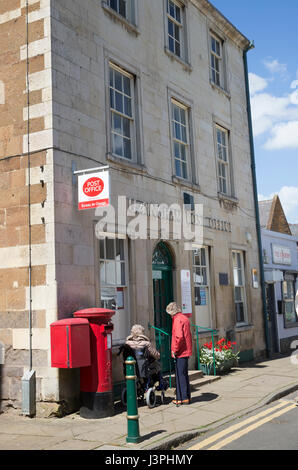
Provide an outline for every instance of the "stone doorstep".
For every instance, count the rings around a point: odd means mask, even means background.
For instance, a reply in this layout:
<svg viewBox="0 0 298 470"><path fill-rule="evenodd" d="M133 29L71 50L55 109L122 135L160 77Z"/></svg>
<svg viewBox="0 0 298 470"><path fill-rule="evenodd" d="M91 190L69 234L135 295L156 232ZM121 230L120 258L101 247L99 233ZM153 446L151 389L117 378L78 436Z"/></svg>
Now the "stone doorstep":
<svg viewBox="0 0 298 470"><path fill-rule="evenodd" d="M219 376L210 376L204 375L202 371L189 371L189 380L190 378L191 391L195 391L201 387L205 385L207 385L213 382L221 379L221 377ZM170 388L166 391L166 395L175 397L175 376L172 376L172 386L171 390ZM166 379L169 376L165 376Z"/></svg>
<svg viewBox="0 0 298 470"><path fill-rule="evenodd" d="M203 377L204 375L202 371L200 370L190 370L188 374L189 376L190 383L192 383L198 379L204 378ZM176 381L175 372L173 372L171 377L172 387L175 387L176 385ZM169 375L164 375L164 379L165 377L168 381L169 379Z"/></svg>

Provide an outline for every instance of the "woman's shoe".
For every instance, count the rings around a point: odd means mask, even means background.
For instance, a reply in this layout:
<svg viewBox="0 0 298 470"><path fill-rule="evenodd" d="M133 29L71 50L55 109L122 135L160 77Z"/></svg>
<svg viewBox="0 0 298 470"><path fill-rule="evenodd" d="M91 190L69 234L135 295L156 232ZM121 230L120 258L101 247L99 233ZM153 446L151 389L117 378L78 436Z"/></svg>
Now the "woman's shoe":
<svg viewBox="0 0 298 470"><path fill-rule="evenodd" d="M181 400L177 400L176 399L172 400L172 403L175 405L182 405L182 401Z"/></svg>
<svg viewBox="0 0 298 470"><path fill-rule="evenodd" d="M190 400L189 399L181 400L176 400L176 399L172 401L173 404L178 405L188 405L190 404Z"/></svg>
<svg viewBox="0 0 298 470"><path fill-rule="evenodd" d="M183 404L186 405L184 404L189 405L190 403L190 399L184 399L186 400L182 400L182 404Z"/></svg>

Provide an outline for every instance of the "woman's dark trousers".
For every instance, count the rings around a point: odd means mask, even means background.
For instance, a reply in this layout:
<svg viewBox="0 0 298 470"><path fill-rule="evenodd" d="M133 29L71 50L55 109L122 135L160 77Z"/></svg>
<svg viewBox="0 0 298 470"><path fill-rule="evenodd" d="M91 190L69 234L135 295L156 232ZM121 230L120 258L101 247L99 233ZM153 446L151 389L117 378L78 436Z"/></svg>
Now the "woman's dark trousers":
<svg viewBox="0 0 298 470"><path fill-rule="evenodd" d="M177 400L184 400L189 399L190 401L191 396L190 392L190 388L188 372L188 357L184 357L182 358L177 358L176 361L177 372L176 383L176 394Z"/></svg>

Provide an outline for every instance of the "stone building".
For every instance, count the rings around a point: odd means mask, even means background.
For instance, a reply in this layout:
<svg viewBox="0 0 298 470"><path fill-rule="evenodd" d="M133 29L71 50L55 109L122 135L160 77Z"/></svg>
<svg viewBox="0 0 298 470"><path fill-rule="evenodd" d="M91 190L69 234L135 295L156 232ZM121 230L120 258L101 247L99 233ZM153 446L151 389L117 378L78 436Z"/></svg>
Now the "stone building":
<svg viewBox="0 0 298 470"><path fill-rule="evenodd" d="M210 337L205 328L217 330L218 336L227 335L237 341L243 360L263 355L265 349L260 274L247 107L244 56L251 43L207 0L63 0L11 0L0 5L1 64L0 80L0 340L5 346L5 362L2 381L2 397L19 407L21 400L21 377L31 365L36 372L36 402L67 402L70 408L77 406L79 371L51 369L50 344L50 324L82 308L117 304L113 341L115 385L123 379L116 351L134 323L143 323L150 338L155 339L154 326L170 331L170 319L163 313L167 301L187 302L192 324L200 326L200 344ZM109 164L112 203L118 214L118 196L141 205L187 203L203 205L203 240L186 251L184 240L161 237L133 240L116 228L115 233L101 233L97 230L99 218L95 210L78 211L76 171L95 168ZM196 336L191 367L196 367Z"/></svg>

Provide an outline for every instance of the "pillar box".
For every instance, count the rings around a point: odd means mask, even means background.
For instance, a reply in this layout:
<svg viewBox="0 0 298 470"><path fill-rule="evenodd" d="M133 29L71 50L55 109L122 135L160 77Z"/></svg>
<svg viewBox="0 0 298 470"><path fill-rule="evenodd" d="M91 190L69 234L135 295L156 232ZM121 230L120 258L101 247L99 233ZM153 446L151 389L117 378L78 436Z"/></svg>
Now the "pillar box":
<svg viewBox="0 0 298 470"><path fill-rule="evenodd" d="M73 314L74 318L88 319L90 327L90 338L91 366L80 368L80 381L81 401L80 416L89 419L94 419L108 417L114 414L113 394L112 373L112 335L113 325L110 318L115 314L115 311L101 308L92 308L78 311Z"/></svg>

